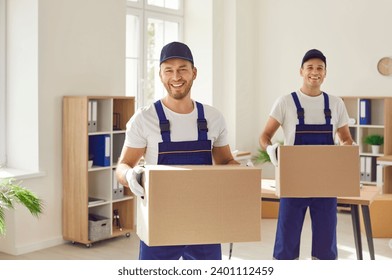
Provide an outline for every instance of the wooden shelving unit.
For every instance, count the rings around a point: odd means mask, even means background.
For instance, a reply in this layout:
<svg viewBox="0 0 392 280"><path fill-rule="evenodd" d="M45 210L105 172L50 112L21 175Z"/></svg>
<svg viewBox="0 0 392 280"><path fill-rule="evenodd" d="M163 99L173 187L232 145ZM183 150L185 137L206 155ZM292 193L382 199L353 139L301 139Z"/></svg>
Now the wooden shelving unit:
<svg viewBox="0 0 392 280"><path fill-rule="evenodd" d="M355 120L355 124L350 124L350 130L354 139L360 148L360 156L366 157L370 157L375 159L380 156L392 154L392 97L342 97L346 107L350 118ZM372 154L370 145L364 144L363 141L366 136L371 134L379 134L384 136L384 145L382 145L379 154ZM370 100L370 124L360 124L360 101L364 99ZM385 181L383 192L386 193L392 193L392 188L391 181L392 177L386 171L384 183ZM371 180L363 180L362 183L370 185L376 185L376 176Z"/></svg>
<svg viewBox="0 0 392 280"><path fill-rule="evenodd" d="M114 172L125 138L126 123L134 113L135 107L134 97L116 96L64 96L63 101L63 132L62 145L63 181L62 222L63 239L84 244L88 247L95 241L123 235L128 236L135 231L134 214L134 197L127 187L123 189L123 196L117 197L113 191L115 177ZM91 156L89 144L92 137L98 137L104 135L109 138L109 164L105 166L94 165L89 169L88 161ZM98 216L107 218L107 223L103 224L110 233L90 240L89 217ZM90 110L91 110L90 101L95 101L97 105L96 116L97 126L95 132L89 132ZM121 228L116 225L113 214L117 210ZM88 202L90 196L100 200L93 204Z"/></svg>
<svg viewBox="0 0 392 280"><path fill-rule="evenodd" d="M350 124L350 130L354 139L360 148L360 156L368 157L372 157L374 164L378 157L387 156L392 155L392 97L379 97L357 96L342 97L347 109L350 118L355 119L355 124ZM369 181L367 180L361 181L362 184L381 188L380 194L370 206L370 211L373 234L374 237L392 237L392 214L389 209L392 209L392 166L384 167L383 178L377 178L378 174ZM379 154L373 154L369 145L363 143L363 138L371 134L379 134L384 136L384 144L381 148ZM370 124L360 124L360 115L361 111L360 102L363 98L370 101ZM383 186L377 186L377 181L383 181Z"/></svg>

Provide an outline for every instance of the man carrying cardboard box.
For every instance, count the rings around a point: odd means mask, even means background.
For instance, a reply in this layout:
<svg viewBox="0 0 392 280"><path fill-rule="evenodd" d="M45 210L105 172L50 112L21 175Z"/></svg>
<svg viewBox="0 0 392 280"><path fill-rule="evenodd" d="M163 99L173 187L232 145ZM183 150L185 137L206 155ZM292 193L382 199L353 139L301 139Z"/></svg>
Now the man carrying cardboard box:
<svg viewBox="0 0 392 280"><path fill-rule="evenodd" d="M188 46L179 42L172 42L163 47L160 58L160 78L167 91L167 95L153 104L139 110L130 120L127 125L126 137L116 173L119 182L124 185L129 186L133 193L143 198L144 190L140 183L140 178L145 169L137 165L140 159L144 156L145 164L150 165L162 164L167 165L203 165L222 164L239 164L233 157L229 146L225 121L221 113L211 106L204 105L191 99L191 89L197 74L197 70L194 64L192 53ZM149 247L141 240L139 259L146 260L180 259L217 260L222 258L221 244L166 246L159 246Z"/></svg>
<svg viewBox="0 0 392 280"><path fill-rule="evenodd" d="M348 115L343 102L340 98L326 94L320 90L322 84L326 75L326 58L320 50L312 49L304 55L299 73L303 78L303 84L300 90L279 98L272 108L270 116L260 137L259 142L261 147L268 152L272 163L277 167L277 151L279 144L272 144L271 139L281 125L284 133L284 145L334 145L334 135L337 134L342 145L352 145L353 141L348 126ZM301 232L306 211L309 206L312 222L312 259L337 260L336 228L337 224L337 198L282 198L280 200L277 230L273 255L273 259L299 259ZM298 164L302 161L299 157Z"/></svg>

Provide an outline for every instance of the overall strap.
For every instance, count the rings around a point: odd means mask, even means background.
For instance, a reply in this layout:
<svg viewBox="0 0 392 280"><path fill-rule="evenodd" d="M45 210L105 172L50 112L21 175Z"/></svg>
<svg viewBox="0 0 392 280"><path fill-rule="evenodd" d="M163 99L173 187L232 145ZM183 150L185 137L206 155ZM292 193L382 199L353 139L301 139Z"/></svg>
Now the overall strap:
<svg viewBox="0 0 392 280"><path fill-rule="evenodd" d="M207 125L207 121L205 118L204 113L204 109L202 104L198 102L196 102L196 104L198 112L197 127L198 125L198 140L208 140L207 135L208 129Z"/></svg>
<svg viewBox="0 0 392 280"><path fill-rule="evenodd" d="M326 124L329 125L331 124L331 111L329 107L329 100L328 93L327 95L324 91L323 93L324 99L324 115L325 113Z"/></svg>
<svg viewBox="0 0 392 280"><path fill-rule="evenodd" d="M161 132L161 134L163 142L169 142L171 141L170 134L170 124L166 117L160 100L159 100L154 103L159 120L159 124Z"/></svg>
<svg viewBox="0 0 392 280"><path fill-rule="evenodd" d="M291 94L297 108L297 115L299 122L300 126L304 124L304 110L301 106L299 99L296 93L297 92L292 92ZM323 91L324 101L324 112L327 126L331 124L331 111L329 107L329 95L324 92Z"/></svg>
<svg viewBox="0 0 392 280"><path fill-rule="evenodd" d="M302 108L297 95L296 92L292 92L291 94L295 103L297 110L297 115L299 122L300 125L303 125L304 123L304 109Z"/></svg>

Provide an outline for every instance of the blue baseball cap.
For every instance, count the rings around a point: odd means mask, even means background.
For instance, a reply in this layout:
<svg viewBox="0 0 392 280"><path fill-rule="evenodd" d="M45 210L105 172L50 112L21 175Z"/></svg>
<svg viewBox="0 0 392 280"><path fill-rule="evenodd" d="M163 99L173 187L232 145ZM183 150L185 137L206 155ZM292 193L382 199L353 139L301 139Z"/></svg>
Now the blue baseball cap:
<svg viewBox="0 0 392 280"><path fill-rule="evenodd" d="M326 58L322 52L316 49L312 49L308 51L307 51L302 60L301 68L305 62L311 59L316 58L321 59L324 63L326 67Z"/></svg>
<svg viewBox="0 0 392 280"><path fill-rule="evenodd" d="M194 64L193 57L191 51L187 45L183 43L179 42L171 42L163 47L161 53L160 60L160 64L169 59L176 58L187 60Z"/></svg>

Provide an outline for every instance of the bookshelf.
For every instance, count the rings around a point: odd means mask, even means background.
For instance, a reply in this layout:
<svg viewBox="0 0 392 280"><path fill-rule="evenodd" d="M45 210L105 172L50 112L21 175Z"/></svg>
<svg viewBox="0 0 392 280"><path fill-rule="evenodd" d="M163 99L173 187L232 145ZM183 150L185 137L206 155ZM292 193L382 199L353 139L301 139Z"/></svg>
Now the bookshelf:
<svg viewBox="0 0 392 280"><path fill-rule="evenodd" d="M122 235L128 236L135 231L134 214L134 198L129 189L118 185L114 173L125 138L126 123L134 113L135 107L134 97L116 96L64 96L63 101L63 134L62 144L63 184L62 219L63 239L84 244L89 248L93 242ZM93 164L90 168L88 160L93 160Z"/></svg>
<svg viewBox="0 0 392 280"><path fill-rule="evenodd" d="M346 106L350 118L355 120L355 123L350 124L349 127L354 140L360 146L360 157L370 158L372 167L371 169L374 174L370 177L370 180L361 180L362 184L380 188L380 193L370 206L370 213L372 224L373 237L383 238L388 237L392 237L392 215L390 210L392 209L392 166L387 166L383 168L383 172L377 172L376 166L377 162L377 158L381 158L392 155L392 97L381 97L347 96L342 98ZM384 138L384 143L378 153L372 153L370 145L363 143L363 139L369 134L381 134ZM361 100L369 100L369 112L370 119L369 123L361 124L360 120L361 114ZM384 178L379 178L381 176Z"/></svg>
<svg viewBox="0 0 392 280"><path fill-rule="evenodd" d="M361 158L370 159L370 169L372 174L366 178L361 179L361 183L369 185L377 185L376 158L386 155L392 154L392 98L388 97L342 97L347 109L350 119L355 120L355 123L350 123L349 128L354 140L360 146L360 154ZM379 153L372 153L370 145L364 143L364 138L372 134L378 134L384 136L384 143L381 147ZM365 124L361 124L360 120L361 116L361 101L366 99L369 104L369 122ZM390 172L387 171L384 176L384 185L382 193L392 193L392 178Z"/></svg>

